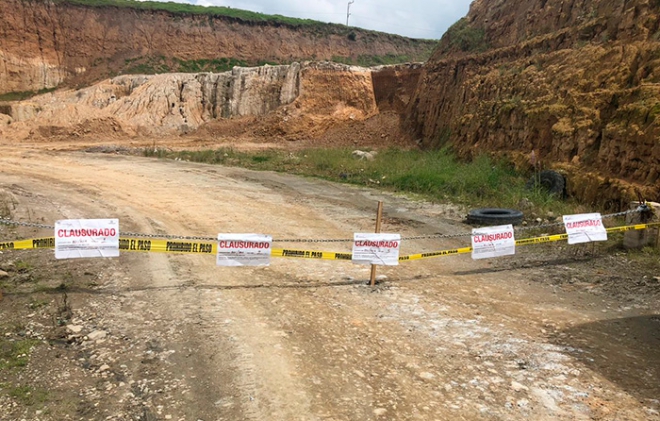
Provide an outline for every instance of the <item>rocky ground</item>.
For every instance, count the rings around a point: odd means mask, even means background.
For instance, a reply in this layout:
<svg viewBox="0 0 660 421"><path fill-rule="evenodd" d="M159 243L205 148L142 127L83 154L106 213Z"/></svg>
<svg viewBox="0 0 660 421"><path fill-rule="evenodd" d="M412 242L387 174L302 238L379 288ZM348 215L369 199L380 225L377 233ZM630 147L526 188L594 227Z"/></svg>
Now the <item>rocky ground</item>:
<svg viewBox="0 0 660 421"><path fill-rule="evenodd" d="M477 262L464 255L401 263L398 267L380 268L381 281L374 289L365 284L370 269L338 261L275 259L268 268L218 268L209 256L124 253L117 259L55 260L51 250L3 251L0 255L0 420L235 420L660 420L660 264L657 250L623 251L617 236L605 244L571 247L563 243L520 247L517 256ZM121 230L144 233L213 236L218 232L262 231L278 238L350 238L353 232L373 230L376 200L385 200L385 231L409 236L468 232L460 209L344 186L275 174L118 155L62 151L43 146L3 147L0 164L3 211L29 226L0 226L1 241L48 236L52 232L29 224L51 224L62 218L120 217ZM403 254L466 246L466 238L414 240L403 243ZM277 246L346 252L347 243L284 243Z"/></svg>

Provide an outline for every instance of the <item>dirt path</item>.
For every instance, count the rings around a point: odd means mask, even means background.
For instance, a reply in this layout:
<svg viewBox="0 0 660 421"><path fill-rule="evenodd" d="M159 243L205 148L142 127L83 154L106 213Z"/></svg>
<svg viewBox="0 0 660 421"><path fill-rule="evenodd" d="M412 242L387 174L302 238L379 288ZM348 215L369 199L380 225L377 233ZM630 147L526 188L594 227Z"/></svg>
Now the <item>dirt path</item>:
<svg viewBox="0 0 660 421"><path fill-rule="evenodd" d="M545 281L546 274L559 272L560 263L529 264L520 269L495 262L473 262L467 255L428 260L378 270L388 278L374 290L364 284L369 269L345 262L275 259L267 269L218 268L211 256L129 254L103 262L95 295L71 293L75 315L71 323L103 331L103 339L79 341L79 364L89 364L98 383L79 392L86 404L78 403L73 417L61 408L50 413L21 412L22 419L329 420L489 420L660 419L660 356L660 302L638 296L636 301L577 288L564 288ZM258 173L222 167L122 156L5 148L0 159L0 187L12 192L35 216L52 225L55 219L118 217L123 231L215 237L218 232L260 232L279 238L350 238L353 232L372 231L376 200L386 201L385 231L411 235L467 231L459 221L445 218L448 209L366 190L270 173ZM467 245L465 238L448 241L428 240L404 243L403 254ZM347 243L325 243L312 248L333 251L349 251ZM513 261L528 262L533 255L528 251ZM622 331L635 333L622 340ZM299 249L310 245L285 244Z"/></svg>

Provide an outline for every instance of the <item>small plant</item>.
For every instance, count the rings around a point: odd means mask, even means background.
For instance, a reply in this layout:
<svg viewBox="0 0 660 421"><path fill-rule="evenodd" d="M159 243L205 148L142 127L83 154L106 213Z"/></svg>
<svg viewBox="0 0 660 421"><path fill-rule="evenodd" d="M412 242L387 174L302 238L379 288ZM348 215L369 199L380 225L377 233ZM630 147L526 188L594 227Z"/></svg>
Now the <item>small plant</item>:
<svg viewBox="0 0 660 421"><path fill-rule="evenodd" d="M15 265L15 270L20 273L26 273L32 271L34 268L32 264L30 262L22 260L17 260L14 265Z"/></svg>
<svg viewBox="0 0 660 421"><path fill-rule="evenodd" d="M211 72L219 73L231 70L234 66L245 67L250 64L244 60L232 58L217 58L209 59L185 60L174 58L174 67L176 71L188 73Z"/></svg>
<svg viewBox="0 0 660 421"><path fill-rule="evenodd" d="M32 388L31 386L24 385L26 386L18 386L9 388L9 395L17 401L24 405L29 406L40 405L46 402L48 397L48 392L44 390Z"/></svg>
<svg viewBox="0 0 660 421"><path fill-rule="evenodd" d="M34 346L38 345L40 343L38 340L30 339L25 339L11 342L5 339L0 339L0 370L24 367L28 364L30 354Z"/></svg>
<svg viewBox="0 0 660 421"><path fill-rule="evenodd" d="M253 162L257 163L261 163L268 162L271 158L271 157L264 155L256 155L251 158Z"/></svg>
<svg viewBox="0 0 660 421"><path fill-rule="evenodd" d="M73 314L71 306L69 302L67 293L66 292L66 286L62 283L62 302L58 304L57 313L55 316L55 321L54 325L59 326L66 325L71 318Z"/></svg>
<svg viewBox="0 0 660 421"><path fill-rule="evenodd" d="M450 27L445 35L448 38L450 45L464 52L481 52L488 49L488 44L486 39L484 29L474 27L464 18L462 18Z"/></svg>
<svg viewBox="0 0 660 421"><path fill-rule="evenodd" d="M28 308L33 310L36 309L43 307L48 306L49 302L44 300L36 299L32 299L28 305L27 303Z"/></svg>

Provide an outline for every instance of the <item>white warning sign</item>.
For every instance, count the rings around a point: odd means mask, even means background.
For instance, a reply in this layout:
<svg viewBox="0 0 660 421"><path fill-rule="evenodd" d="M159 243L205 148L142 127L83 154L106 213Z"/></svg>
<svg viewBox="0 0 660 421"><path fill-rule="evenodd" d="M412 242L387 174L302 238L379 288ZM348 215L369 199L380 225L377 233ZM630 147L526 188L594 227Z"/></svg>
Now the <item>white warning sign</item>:
<svg viewBox="0 0 660 421"><path fill-rule="evenodd" d="M592 213L588 214L564 215L563 220L568 238L568 244L575 244L598 241L607 241L607 232L602 222L602 217L600 213Z"/></svg>
<svg viewBox="0 0 660 421"><path fill-rule="evenodd" d="M269 266L270 260L272 245L272 237L267 235L257 234L218 234L217 258L216 261L218 266Z"/></svg>
<svg viewBox="0 0 660 421"><path fill-rule="evenodd" d="M119 219L72 219L70 220L58 220L55 224L55 258L60 259L106 257L119 257Z"/></svg>
<svg viewBox="0 0 660 421"><path fill-rule="evenodd" d="M491 258L515 254L515 240L513 227L510 223L509 225L476 228L472 230L472 259Z"/></svg>
<svg viewBox="0 0 660 421"><path fill-rule="evenodd" d="M376 233L354 233L354 238L352 252L352 262L359 264L390 265L398 265L399 252L400 248L400 234Z"/></svg>

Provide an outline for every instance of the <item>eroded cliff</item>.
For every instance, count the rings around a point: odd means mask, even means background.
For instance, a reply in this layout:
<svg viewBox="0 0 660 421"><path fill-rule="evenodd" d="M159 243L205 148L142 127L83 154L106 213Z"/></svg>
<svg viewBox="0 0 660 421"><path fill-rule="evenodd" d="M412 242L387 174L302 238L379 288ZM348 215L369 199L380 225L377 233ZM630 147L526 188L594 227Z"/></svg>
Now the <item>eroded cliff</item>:
<svg viewBox="0 0 660 421"><path fill-rule="evenodd" d="M321 61L339 57L357 61L360 57L378 56L405 57L412 61L419 61L427 58L436 43L428 40L415 40L404 37L330 24L306 25L287 24L275 21L252 21L211 14L175 13L162 10L141 10L127 7L89 6L62 1L32 0L0 0L0 93L38 90L55 87L66 81L76 84L87 84L116 75L120 72L142 73L189 72L227 70L236 65L246 66L267 63L288 64L295 61L314 60Z"/></svg>
<svg viewBox="0 0 660 421"><path fill-rule="evenodd" d="M281 136L291 140L313 137L324 133L330 126L339 122L362 121L379 113L378 102L383 103L384 111L391 110L397 104L402 109L410 96L417 79L405 81L390 72L402 72L407 68L419 72L419 65L400 66L389 68L371 69L325 62L310 62L299 64L245 68L235 67L232 71L220 73L177 73L157 75L130 75L118 76L86 88L64 90L37 96L29 100L5 104L0 111L0 134L17 141L31 137L80 136L99 133L127 136L179 135L193 132L208 123L244 117L261 117L265 135ZM380 101L376 100L375 85L381 91L392 90L398 93ZM391 73L375 83L373 75L381 72Z"/></svg>
<svg viewBox="0 0 660 421"><path fill-rule="evenodd" d="M640 193L649 200L660 196L660 35L660 3L648 0L475 0L467 17L456 24L445 34L440 45L424 68L418 88L410 103L405 126L428 147L451 146L466 157L485 152L504 153L514 158L522 166L531 166L528 157L533 150L544 167L560 167L569 173L568 182L569 191L589 203L618 208Z"/></svg>

